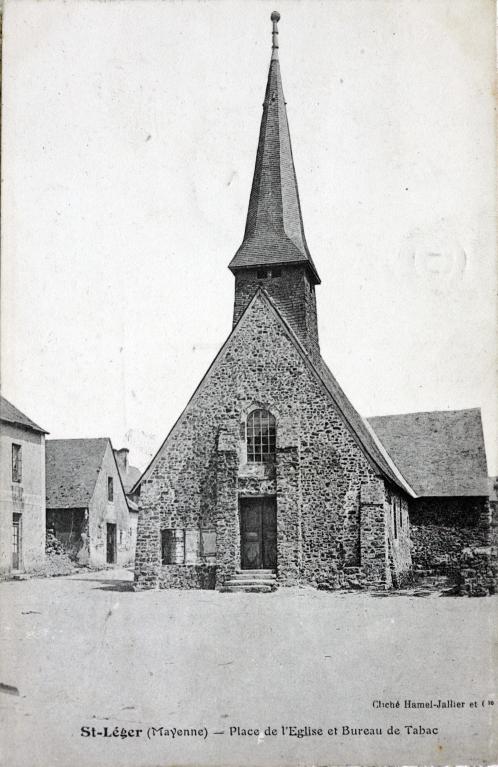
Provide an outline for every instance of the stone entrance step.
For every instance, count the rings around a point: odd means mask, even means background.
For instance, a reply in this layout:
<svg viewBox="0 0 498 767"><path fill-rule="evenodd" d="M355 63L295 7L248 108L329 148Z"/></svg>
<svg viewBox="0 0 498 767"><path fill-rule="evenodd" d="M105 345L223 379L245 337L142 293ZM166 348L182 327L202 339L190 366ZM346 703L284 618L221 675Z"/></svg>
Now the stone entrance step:
<svg viewBox="0 0 498 767"><path fill-rule="evenodd" d="M266 584L260 582L256 582L245 584L228 581L222 588L221 591L227 593L227 592L234 593L238 592L255 593L268 593L274 591L276 587Z"/></svg>
<svg viewBox="0 0 498 767"><path fill-rule="evenodd" d="M276 575L275 571L269 570L238 570L235 575L235 578L242 580L245 579L261 579L268 580L266 579L276 580Z"/></svg>
<svg viewBox="0 0 498 767"><path fill-rule="evenodd" d="M276 573L271 570L238 570L232 578L225 583L221 591L226 592L243 592L262 593L274 591L277 587Z"/></svg>

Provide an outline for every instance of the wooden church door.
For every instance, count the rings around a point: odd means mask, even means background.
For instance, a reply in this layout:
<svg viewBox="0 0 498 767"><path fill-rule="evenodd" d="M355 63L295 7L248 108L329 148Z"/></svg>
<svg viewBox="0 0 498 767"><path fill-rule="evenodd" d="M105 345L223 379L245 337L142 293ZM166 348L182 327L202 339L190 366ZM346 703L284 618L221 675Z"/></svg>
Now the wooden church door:
<svg viewBox="0 0 498 767"><path fill-rule="evenodd" d="M271 497L259 497L257 498L246 498L240 499L241 560L241 569L276 569L277 557L276 499Z"/></svg>

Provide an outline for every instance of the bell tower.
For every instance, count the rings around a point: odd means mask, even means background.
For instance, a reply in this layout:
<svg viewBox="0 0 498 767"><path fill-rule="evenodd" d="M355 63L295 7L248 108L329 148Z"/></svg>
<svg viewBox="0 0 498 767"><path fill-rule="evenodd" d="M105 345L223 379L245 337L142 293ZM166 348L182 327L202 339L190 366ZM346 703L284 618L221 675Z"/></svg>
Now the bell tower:
<svg viewBox="0 0 498 767"><path fill-rule="evenodd" d="M278 55L278 22L281 14L274 11L271 15L272 26L272 51L263 109L253 180L243 241L229 266L235 277L235 295L233 324L235 325L258 288L263 287L274 301L312 358L318 361L320 357L318 336L315 286L321 282L306 243L293 158Z"/></svg>

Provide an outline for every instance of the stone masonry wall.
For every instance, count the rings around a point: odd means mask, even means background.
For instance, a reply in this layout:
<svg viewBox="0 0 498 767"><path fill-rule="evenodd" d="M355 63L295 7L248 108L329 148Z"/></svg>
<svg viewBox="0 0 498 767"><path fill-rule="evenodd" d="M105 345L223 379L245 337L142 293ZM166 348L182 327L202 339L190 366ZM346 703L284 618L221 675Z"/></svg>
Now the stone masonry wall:
<svg viewBox="0 0 498 767"><path fill-rule="evenodd" d="M360 488L361 514L361 562L362 568L368 575L369 585L376 586L391 585L388 560L387 537L385 514L385 485L379 478L374 478L367 482L363 482ZM378 540L382 540L383 546L378 545Z"/></svg>
<svg viewBox="0 0 498 767"><path fill-rule="evenodd" d="M498 564L497 551L495 547L489 546L464 549L461 555L460 562L460 568L457 577L457 583L458 593L463 596L469 596L473 597L493 595L498 592Z"/></svg>
<svg viewBox="0 0 498 767"><path fill-rule="evenodd" d="M226 433L222 432L218 441L218 450L216 476L216 505L213 510L216 516L217 566L217 585L220 586L231 577L240 566L240 546L239 523L238 494L237 490L238 458L236 442L232 435L231 440Z"/></svg>
<svg viewBox="0 0 498 767"><path fill-rule="evenodd" d="M459 572L461 556L464 549L486 546L490 543L490 507L487 498L461 497L449 497L447 498L424 498L414 500L410 506L410 516L413 548L412 553L414 567L418 570L429 570L433 569L442 574L454 576Z"/></svg>
<svg viewBox="0 0 498 767"><path fill-rule="evenodd" d="M410 505L410 519L414 525L433 524L462 528L474 529L476 538L476 544L486 545L488 539L490 524L490 510L488 498L482 497L452 497L434 498L428 497L415 499Z"/></svg>
<svg viewBox="0 0 498 767"><path fill-rule="evenodd" d="M400 587L408 583L412 576L412 544L408 502L407 498L394 488L390 487L386 489L384 505L388 546L388 554L390 575L392 584L396 587Z"/></svg>
<svg viewBox="0 0 498 767"><path fill-rule="evenodd" d="M310 283L306 267L302 265L290 266L280 267L279 276L273 276L275 269L265 268L267 276L263 278L258 278L258 269L246 269L238 271L236 275L233 323L235 325L259 288L264 288L270 296L275 301L283 315L307 350L315 360L319 359L319 349L316 298L314 286Z"/></svg>
<svg viewBox="0 0 498 767"><path fill-rule="evenodd" d="M168 585L163 572L174 566L161 564L160 531L165 528L199 530L203 525L216 529L216 587L220 588L240 565L239 496L248 494L276 495L277 501L277 576L282 586L300 582L315 584L342 569L346 561L362 564L367 580L376 582L386 577L378 562L386 560L386 537L383 502L370 512L360 502L360 489L365 483L380 482L320 381L314 376L265 298L259 296L190 402L163 447L149 476L142 482L135 576L137 589ZM242 415L255 403L275 414L277 430L276 478L269 472L259 474L244 462L244 451L240 436ZM365 517L369 544L362 549L360 525Z"/></svg>
<svg viewBox="0 0 498 767"><path fill-rule="evenodd" d="M158 581L159 588L203 589L214 589L216 580L216 566L205 564L192 565L186 564L184 565L177 565L161 566Z"/></svg>

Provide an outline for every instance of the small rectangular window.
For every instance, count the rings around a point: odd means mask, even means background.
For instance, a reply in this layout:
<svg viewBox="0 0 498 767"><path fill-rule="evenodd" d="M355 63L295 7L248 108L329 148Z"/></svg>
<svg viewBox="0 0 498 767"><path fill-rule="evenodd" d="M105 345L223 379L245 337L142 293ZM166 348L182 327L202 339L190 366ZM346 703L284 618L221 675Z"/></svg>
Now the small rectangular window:
<svg viewBox="0 0 498 767"><path fill-rule="evenodd" d="M112 477L108 477L107 482L107 489L108 501L111 502L113 501L113 479Z"/></svg>
<svg viewBox="0 0 498 767"><path fill-rule="evenodd" d="M182 529L162 529L161 534L162 564L165 565L180 564L184 564L185 560L185 531Z"/></svg>
<svg viewBox="0 0 498 767"><path fill-rule="evenodd" d="M12 481L18 483L22 482L22 445L12 443Z"/></svg>
<svg viewBox="0 0 498 767"><path fill-rule="evenodd" d="M272 278L276 278L281 276L282 272L281 268L273 268L271 271L271 276Z"/></svg>
<svg viewBox="0 0 498 767"><path fill-rule="evenodd" d="M267 271L264 269L258 269L257 272L257 279L265 279L267 276Z"/></svg>
<svg viewBox="0 0 498 767"><path fill-rule="evenodd" d="M392 507L393 515L394 537L396 540L398 536L397 521L397 507L396 498L395 500L394 498Z"/></svg>
<svg viewBox="0 0 498 767"><path fill-rule="evenodd" d="M119 533L119 544L122 545L123 543L123 530L120 530Z"/></svg>

